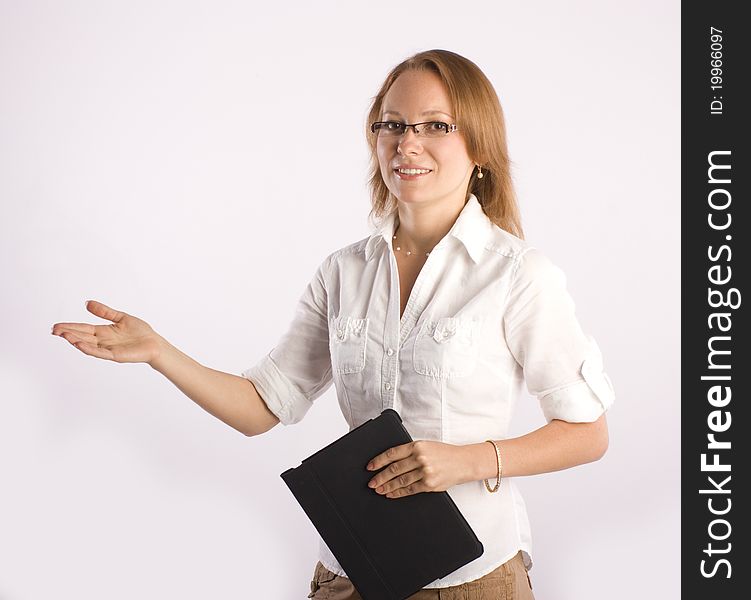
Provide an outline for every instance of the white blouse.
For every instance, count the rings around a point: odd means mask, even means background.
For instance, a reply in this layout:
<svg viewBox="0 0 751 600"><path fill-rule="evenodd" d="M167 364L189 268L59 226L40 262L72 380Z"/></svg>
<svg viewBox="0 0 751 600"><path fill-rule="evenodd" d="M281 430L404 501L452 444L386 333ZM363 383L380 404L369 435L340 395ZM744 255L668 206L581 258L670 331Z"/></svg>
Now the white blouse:
<svg viewBox="0 0 751 600"><path fill-rule="evenodd" d="M291 326L267 356L241 374L252 381L271 411L286 425L300 422L314 401L334 383L340 408L351 430L389 407L397 411L411 437L464 445L505 438L523 380L529 392L538 398L546 421L593 422L613 403L614 393L595 340L583 332L575 316L574 303L565 287L565 275L540 251L489 221L475 196L471 195L452 227L430 253L417 278L401 319L398 273L391 243L397 215L391 214L372 235L328 255L301 297ZM436 588L456 585L482 577L522 550L528 567L531 563L530 529L524 502L512 478L503 478L499 492L489 493L481 480L453 486L448 492L484 546L484 555L425 587ZM332 572L347 575L321 539L319 561Z"/></svg>

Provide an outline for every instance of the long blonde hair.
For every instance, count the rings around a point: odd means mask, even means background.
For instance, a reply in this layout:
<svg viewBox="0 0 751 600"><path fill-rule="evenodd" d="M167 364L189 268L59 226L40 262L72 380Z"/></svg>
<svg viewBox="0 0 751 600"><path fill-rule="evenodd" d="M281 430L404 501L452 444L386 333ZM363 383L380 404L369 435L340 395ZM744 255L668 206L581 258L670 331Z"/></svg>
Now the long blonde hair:
<svg viewBox="0 0 751 600"><path fill-rule="evenodd" d="M452 104L457 124L465 139L470 158L482 168L483 178L477 178L477 168L472 172L467 191L467 199L472 192L478 199L487 217L502 229L520 238L524 238L519 209L511 178L504 117L498 97L491 83L477 65L456 53L439 49L434 49L418 53L406 59L391 70L371 104L366 123L366 136L371 153L369 175L369 184L371 191L371 220L380 219L396 210L396 202L382 178L376 150L376 135L370 131L370 124L381 119L383 99L400 74L408 70L431 71L437 74L444 83Z"/></svg>

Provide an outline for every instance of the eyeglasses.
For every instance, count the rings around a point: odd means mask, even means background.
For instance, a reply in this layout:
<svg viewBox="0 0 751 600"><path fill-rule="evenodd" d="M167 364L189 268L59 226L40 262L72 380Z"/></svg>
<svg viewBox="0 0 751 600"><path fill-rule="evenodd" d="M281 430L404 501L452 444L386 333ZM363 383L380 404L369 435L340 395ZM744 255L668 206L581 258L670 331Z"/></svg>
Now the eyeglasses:
<svg viewBox="0 0 751 600"><path fill-rule="evenodd" d="M381 122L374 122L371 126L371 131L379 137L397 138L405 134L408 128L412 128L416 136L429 138L442 137L449 133L457 131L457 124L448 124L444 122L437 121L433 121L411 124L403 123L396 121L385 121Z"/></svg>

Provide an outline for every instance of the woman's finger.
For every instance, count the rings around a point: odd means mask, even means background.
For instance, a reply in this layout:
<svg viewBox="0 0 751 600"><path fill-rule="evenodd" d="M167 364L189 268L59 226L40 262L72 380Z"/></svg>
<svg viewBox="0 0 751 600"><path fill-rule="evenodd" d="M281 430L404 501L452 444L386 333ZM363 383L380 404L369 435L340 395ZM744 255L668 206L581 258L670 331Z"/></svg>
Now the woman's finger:
<svg viewBox="0 0 751 600"><path fill-rule="evenodd" d="M384 466L397 460L403 459L411 455L414 444L414 442L410 442L402 445L392 447L372 459L367 466L367 470L377 470Z"/></svg>
<svg viewBox="0 0 751 600"><path fill-rule="evenodd" d="M79 342L83 342L95 345L97 345L97 339L95 335L85 333L77 331L69 330L65 330L57 334L62 337L71 343Z"/></svg>
<svg viewBox="0 0 751 600"><path fill-rule="evenodd" d="M95 346L97 345L79 341L72 344L82 352L88 355L103 359L114 360L114 356L112 351Z"/></svg>
<svg viewBox="0 0 751 600"><path fill-rule="evenodd" d="M52 328L52 334L59 335L66 331L74 331L78 333L93 335L95 332L95 327L96 326L84 323L55 323Z"/></svg>
<svg viewBox="0 0 751 600"><path fill-rule="evenodd" d="M116 323L122 320L126 315L126 313L113 309L104 304L94 300L88 300L86 303L86 307L88 311L97 316Z"/></svg>
<svg viewBox="0 0 751 600"><path fill-rule="evenodd" d="M385 495L395 491L401 488L406 488L419 481L422 479L422 473L417 469L411 469L391 479L375 488L376 493Z"/></svg>
<svg viewBox="0 0 751 600"><path fill-rule="evenodd" d="M418 493L430 491L421 479L417 479L417 480L403 487L396 488L386 494L386 498L396 498L418 494Z"/></svg>
<svg viewBox="0 0 751 600"><path fill-rule="evenodd" d="M420 464L415 457L411 455L405 459L392 463L371 479L368 485L373 488L378 488L402 476L419 468Z"/></svg>

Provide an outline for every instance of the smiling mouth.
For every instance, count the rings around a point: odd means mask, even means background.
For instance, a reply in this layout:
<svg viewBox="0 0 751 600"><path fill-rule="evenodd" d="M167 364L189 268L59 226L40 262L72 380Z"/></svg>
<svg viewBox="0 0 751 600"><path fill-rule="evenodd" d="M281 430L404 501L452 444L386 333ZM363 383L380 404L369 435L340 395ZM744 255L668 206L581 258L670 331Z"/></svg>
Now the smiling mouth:
<svg viewBox="0 0 751 600"><path fill-rule="evenodd" d="M410 168L402 169L398 168L393 170L400 178L404 178L411 179L426 175L432 172L430 169Z"/></svg>

